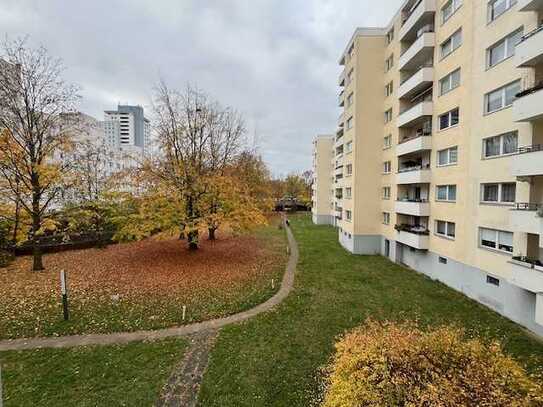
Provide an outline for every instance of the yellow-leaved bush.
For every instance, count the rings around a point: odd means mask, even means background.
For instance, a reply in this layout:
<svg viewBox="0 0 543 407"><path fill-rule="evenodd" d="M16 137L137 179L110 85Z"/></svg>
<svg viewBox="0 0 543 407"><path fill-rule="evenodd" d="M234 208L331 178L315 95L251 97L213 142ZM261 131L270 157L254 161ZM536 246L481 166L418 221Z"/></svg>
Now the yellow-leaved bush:
<svg viewBox="0 0 543 407"><path fill-rule="evenodd" d="M413 323L379 323L369 320L364 325L345 335L336 345L336 353L330 367L324 403L324 407L389 406L543 406L543 389L540 382L526 373L522 366L504 353L499 343L495 342L487 344L477 339L466 339L463 331L453 327L443 327L422 331Z"/></svg>

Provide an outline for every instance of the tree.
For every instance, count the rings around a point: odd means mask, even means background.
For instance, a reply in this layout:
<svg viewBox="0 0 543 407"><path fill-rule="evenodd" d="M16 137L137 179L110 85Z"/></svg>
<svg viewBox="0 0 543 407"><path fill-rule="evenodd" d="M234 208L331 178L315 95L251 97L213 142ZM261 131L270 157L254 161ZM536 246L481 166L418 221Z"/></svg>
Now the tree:
<svg viewBox="0 0 543 407"><path fill-rule="evenodd" d="M6 41L3 45L3 60L0 72L0 128L4 129L0 141L0 173L5 179L15 201L31 218L30 234L29 238L33 245L33 271L43 270L42 254L39 243L39 237L51 204L58 196L61 190L61 178L67 170L66 164L55 159L70 149L70 129L61 125L61 114L73 110L79 97L77 87L64 81L62 75L64 69L61 61L50 57L45 48L32 49L27 47L26 40Z"/></svg>
<svg viewBox="0 0 543 407"><path fill-rule="evenodd" d="M248 193L262 212L267 212L273 210L273 193L270 172L263 160L255 151L246 150L239 155L231 171L231 175L238 178L240 182L246 185Z"/></svg>
<svg viewBox="0 0 543 407"><path fill-rule="evenodd" d="M205 94L189 87L183 92L170 89L162 81L156 88L154 103L156 134L160 153L148 167L154 178L174 190L183 204L183 214L180 226L182 231L187 230L189 249L198 249L199 228L205 225L205 218L208 214L201 212L205 209L212 211L218 206L213 204L213 196L210 192L214 177L223 176L227 168L233 164L240 150L245 132L243 120L239 114L230 108L223 108L217 103L210 100ZM205 198L207 205L202 204Z"/></svg>

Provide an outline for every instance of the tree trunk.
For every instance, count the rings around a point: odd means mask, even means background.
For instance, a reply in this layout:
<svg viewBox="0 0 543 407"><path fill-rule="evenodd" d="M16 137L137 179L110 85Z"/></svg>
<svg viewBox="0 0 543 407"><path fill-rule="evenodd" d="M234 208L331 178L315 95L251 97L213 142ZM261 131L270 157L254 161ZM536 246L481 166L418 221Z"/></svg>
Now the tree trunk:
<svg viewBox="0 0 543 407"><path fill-rule="evenodd" d="M193 230L188 233L188 246L189 250L197 250L198 248L198 230Z"/></svg>
<svg viewBox="0 0 543 407"><path fill-rule="evenodd" d="M13 230L12 241L14 247L17 243L17 237L19 228L20 216L20 208L19 199L18 197L16 201L15 214L14 226Z"/></svg>
<svg viewBox="0 0 543 407"><path fill-rule="evenodd" d="M210 241L216 240L216 237L215 232L217 228L213 227L209 227L211 228L208 228L208 240L212 240Z"/></svg>
<svg viewBox="0 0 543 407"><path fill-rule="evenodd" d="M183 224L182 226L181 224L179 238L177 239L181 240L185 240L186 239L185 228L186 226Z"/></svg>
<svg viewBox="0 0 543 407"><path fill-rule="evenodd" d="M32 270L35 271L40 271L44 270L43 261L42 251L41 248L37 242L35 244L34 242L33 253L33 266Z"/></svg>
<svg viewBox="0 0 543 407"><path fill-rule="evenodd" d="M33 191L32 196L32 227L31 232L33 247L33 271L39 271L44 270L42 255L42 251L39 245L39 240L37 236L40 229L42 220L40 208L41 194L40 192L39 175L33 171L31 178L32 187Z"/></svg>

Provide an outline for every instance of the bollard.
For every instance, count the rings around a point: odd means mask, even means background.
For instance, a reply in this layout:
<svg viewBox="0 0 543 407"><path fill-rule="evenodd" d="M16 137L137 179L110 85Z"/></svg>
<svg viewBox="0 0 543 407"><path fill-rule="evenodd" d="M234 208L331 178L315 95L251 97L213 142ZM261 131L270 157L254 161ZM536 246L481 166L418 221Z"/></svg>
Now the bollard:
<svg viewBox="0 0 543 407"><path fill-rule="evenodd" d="M63 316L65 321L68 321L69 319L68 300L67 289L66 274L64 270L60 270L61 290L62 297L63 311Z"/></svg>
<svg viewBox="0 0 543 407"><path fill-rule="evenodd" d="M274 288L274 279L271 280L271 286L273 290Z"/></svg>
<svg viewBox="0 0 543 407"><path fill-rule="evenodd" d="M186 307L187 306L183 305L182 312L182 319L184 322L186 315Z"/></svg>

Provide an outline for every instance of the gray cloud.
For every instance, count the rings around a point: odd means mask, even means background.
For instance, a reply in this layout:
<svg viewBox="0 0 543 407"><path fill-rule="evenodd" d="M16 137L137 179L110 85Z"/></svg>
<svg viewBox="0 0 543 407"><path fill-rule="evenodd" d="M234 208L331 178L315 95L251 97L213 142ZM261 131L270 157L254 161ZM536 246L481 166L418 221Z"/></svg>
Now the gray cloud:
<svg viewBox="0 0 543 407"><path fill-rule="evenodd" d="M81 85L83 98L81 110L100 118L104 109L114 108L117 102L139 104L148 108L154 83L162 76L173 86L182 87L187 83L195 84L225 105L233 106L242 112L247 120L251 135L257 134L259 150L275 174L280 175L292 171L300 171L310 167L310 142L316 133L334 132L338 116L336 79L340 71L337 60L356 26L381 26L387 24L402 0L363 1L359 0L136 0L0 0L0 28L11 37L30 35L31 45L45 45L52 54L63 59L67 67L66 78Z"/></svg>

